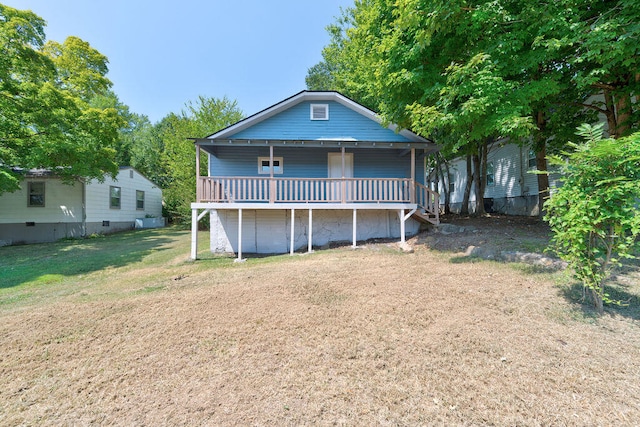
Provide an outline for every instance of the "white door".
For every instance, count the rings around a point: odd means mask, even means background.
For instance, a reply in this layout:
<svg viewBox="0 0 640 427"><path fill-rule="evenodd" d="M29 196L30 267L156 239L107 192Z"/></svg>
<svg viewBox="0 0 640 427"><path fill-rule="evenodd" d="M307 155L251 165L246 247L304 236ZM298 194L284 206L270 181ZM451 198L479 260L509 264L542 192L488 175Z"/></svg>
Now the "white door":
<svg viewBox="0 0 640 427"><path fill-rule="evenodd" d="M328 178L343 178L342 159L342 153L328 153ZM345 153L344 174L344 178L353 178L353 153ZM331 184L330 189L330 199L334 201L342 201L342 182L336 182ZM347 198L350 198L351 190L351 186L347 184L345 187L347 192Z"/></svg>

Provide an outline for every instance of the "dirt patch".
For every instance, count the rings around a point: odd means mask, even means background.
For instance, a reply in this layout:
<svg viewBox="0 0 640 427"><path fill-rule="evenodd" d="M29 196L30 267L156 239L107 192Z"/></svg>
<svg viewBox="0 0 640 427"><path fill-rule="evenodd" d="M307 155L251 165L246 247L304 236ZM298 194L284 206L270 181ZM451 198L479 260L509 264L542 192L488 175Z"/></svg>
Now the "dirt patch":
<svg viewBox="0 0 640 427"><path fill-rule="evenodd" d="M527 217L513 217L493 215L479 218L451 216L444 217L440 226L432 228L429 232L420 235L417 243L422 243L436 250L457 253L464 253L471 246L484 248L488 252L497 254L504 251L518 251L543 253L550 240L551 233L547 224L537 218Z"/></svg>
<svg viewBox="0 0 640 427"><path fill-rule="evenodd" d="M134 293L130 285L104 284L108 292L87 288L96 299L75 294L0 312L0 375L0 425L68 424L167 425L635 425L640 416L640 332L637 318L613 311L599 321L568 298L552 273L535 274L502 262L457 260L470 245L517 251L517 243L545 237L543 232L505 222L498 233L462 219L475 228L452 235L422 235L413 241L414 253L402 253L389 243L368 244L358 250L334 249L303 256L262 258L223 265L205 260L180 266L180 275L160 264L148 282L141 274ZM637 283L629 286L629 292L639 293ZM203 268L209 262L217 268Z"/></svg>

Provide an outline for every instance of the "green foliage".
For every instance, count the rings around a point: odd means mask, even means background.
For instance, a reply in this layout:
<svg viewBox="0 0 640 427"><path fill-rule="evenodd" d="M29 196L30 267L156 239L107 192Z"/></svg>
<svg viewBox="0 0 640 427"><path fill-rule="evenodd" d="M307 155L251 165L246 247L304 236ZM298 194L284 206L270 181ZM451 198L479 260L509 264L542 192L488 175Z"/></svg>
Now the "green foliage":
<svg viewBox="0 0 640 427"><path fill-rule="evenodd" d="M584 125L579 128L578 134L585 138L586 142L580 145L570 144L575 151L550 158L550 162L560 168L564 182L547 203L548 212L545 218L554 233L553 247L562 259L568 262L575 272L575 277L589 290L595 307L602 314L604 303L621 303L611 299L605 291L605 284L612 267L619 266L621 259L633 257L636 240L640 232L640 133L616 140L602 137L602 125L594 126Z"/></svg>
<svg viewBox="0 0 640 427"><path fill-rule="evenodd" d="M322 61L308 69L308 73L305 79L305 82L308 90L319 91L329 91L337 89L335 84L330 64L324 61Z"/></svg>
<svg viewBox="0 0 640 427"><path fill-rule="evenodd" d="M193 142L188 138L204 137L240 120L243 113L238 109L235 101L230 101L226 97L222 99L208 98L200 96L195 102L188 102L184 111L179 115L172 113L165 117L156 126L157 138L163 143L163 149L159 160L163 175L159 181L162 186L166 212L173 221L180 223L188 223L191 219L191 213L190 204L195 201L196 193L195 147ZM202 156L201 169L201 176L207 176L206 156Z"/></svg>
<svg viewBox="0 0 640 427"><path fill-rule="evenodd" d="M118 138L118 130L124 123L115 108L91 106L92 99L107 92L112 83L106 78L107 68L107 58L77 37L70 37L61 44L52 41L45 43L44 20L29 11L20 11L0 4L0 193L17 190L20 182L20 174L15 169L45 168L52 169L65 180L70 181L78 177L104 179L105 172L115 176L119 168L115 161L115 145Z"/></svg>
<svg viewBox="0 0 640 427"><path fill-rule="evenodd" d="M428 137L447 136L436 141L453 157L462 153L481 156L486 142L507 137L513 142L532 143L537 153L539 170L545 170L545 154L560 152L580 123L597 121L597 112L606 116L609 134L618 137L637 127L640 118L633 97L640 92L640 57L637 53L637 41L640 36L640 2L629 0L594 2L590 0L560 0L544 3L517 0L366 0L357 2L328 27L332 42L323 49L323 61L309 70L308 82L329 81L334 89L338 90L380 113L385 122L392 122ZM538 184L542 195L548 187L546 176L540 174ZM476 185L476 200L483 199L482 185ZM483 162L473 163L483 169Z"/></svg>

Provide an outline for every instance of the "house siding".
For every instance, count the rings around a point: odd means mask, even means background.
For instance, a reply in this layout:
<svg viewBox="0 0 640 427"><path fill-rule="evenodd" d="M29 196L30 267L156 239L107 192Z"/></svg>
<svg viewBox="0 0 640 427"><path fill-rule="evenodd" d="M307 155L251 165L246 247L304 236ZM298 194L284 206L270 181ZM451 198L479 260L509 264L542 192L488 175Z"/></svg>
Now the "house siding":
<svg viewBox="0 0 640 427"><path fill-rule="evenodd" d="M143 218L147 216L162 217L162 199L161 190L153 183L132 168L123 168L119 172L115 180L108 176L103 183L93 180L87 185L86 198L87 208L86 217L87 223L102 223L102 221L110 221L116 223L128 223L132 229L136 218ZM109 194L111 186L121 187L121 209L110 209ZM136 209L136 190L145 191L145 208L141 210Z"/></svg>
<svg viewBox="0 0 640 427"><path fill-rule="evenodd" d="M391 149L378 150L368 149L347 149L346 152L354 154L354 178L406 178L410 177L411 168L410 155L407 151ZM216 155L209 155L209 176L269 176L258 174L258 157L269 157L269 147L239 147L216 147ZM274 147L274 157L283 157L283 173L274 176L279 177L324 178L328 177L328 153L340 153L340 149L304 148L292 148ZM423 158L416 156L416 181L424 183L423 167Z"/></svg>
<svg viewBox="0 0 640 427"><path fill-rule="evenodd" d="M512 215L538 215L538 189L537 176L534 172L536 168L528 168L528 158L529 146L520 146L516 144L506 144L501 146L496 144L491 148L487 156L487 163L492 162L494 166L494 185L486 187L484 204L487 211ZM464 195L464 190L467 181L466 170L466 159L462 158L451 163L450 172L454 175L455 190L450 196L450 205L452 212L460 212ZM476 204L475 194L473 189L470 195L470 210L474 212ZM553 174L549 176L551 188L558 185L558 176ZM437 187L442 195L443 190L441 182ZM442 204L445 197L441 197Z"/></svg>
<svg viewBox="0 0 640 427"><path fill-rule="evenodd" d="M161 190L139 173L131 168L124 168L119 171L117 182L108 177L103 184L95 180L86 184L85 195L86 209L84 213L86 217L83 223L83 183L77 182L72 185L63 184L61 180L55 177L29 177L24 180L20 190L0 196L0 246L13 244L49 242L64 238L75 238L96 233L107 233L134 228L135 218L143 218L147 216L162 217L162 201ZM45 181L45 207L27 207L28 182ZM111 184L122 188L121 209L109 209L109 188ZM136 190L145 191L145 210L136 210ZM103 225L103 221L108 221L108 225ZM130 171L134 173L130 179Z"/></svg>
<svg viewBox="0 0 640 427"><path fill-rule="evenodd" d="M25 178L20 189L12 193L4 193L0 198L0 246L16 244L52 241L67 237L79 237L83 235L82 224L82 184L66 185L56 178L44 177ZM28 207L28 182L45 182L45 207Z"/></svg>
<svg viewBox="0 0 640 427"><path fill-rule="evenodd" d="M28 178L23 181L20 189L12 193L4 193L0 198L0 224L9 224L31 222L70 223L82 221L82 184L67 185L55 178ZM45 207L28 207L28 182L45 182Z"/></svg>
<svg viewBox="0 0 640 427"><path fill-rule="evenodd" d="M335 101L302 102L278 114L230 136L229 139L298 140L339 139L365 141L405 142L410 142L407 138L387 128L383 127L378 123ZM329 120L310 120L310 105L312 104L329 104Z"/></svg>

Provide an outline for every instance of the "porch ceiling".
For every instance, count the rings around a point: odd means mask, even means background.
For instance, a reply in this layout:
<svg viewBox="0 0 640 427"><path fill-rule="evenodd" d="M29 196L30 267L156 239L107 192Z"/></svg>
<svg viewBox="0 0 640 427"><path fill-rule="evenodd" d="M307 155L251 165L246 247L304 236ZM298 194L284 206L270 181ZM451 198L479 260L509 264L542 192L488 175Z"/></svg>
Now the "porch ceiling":
<svg viewBox="0 0 640 427"><path fill-rule="evenodd" d="M309 148L358 148L381 149L399 149L408 150L412 148L424 150L426 154L438 151L440 147L434 144L427 142L396 142L374 141L363 141L346 139L294 140L270 140L224 139L218 140L203 138L201 139L193 139L196 145L207 152L212 153L214 147L227 146L263 146L286 147Z"/></svg>

